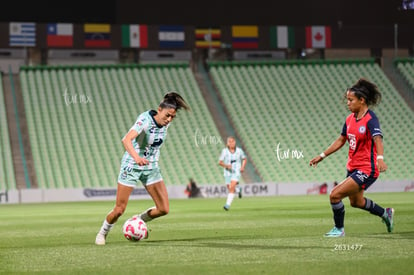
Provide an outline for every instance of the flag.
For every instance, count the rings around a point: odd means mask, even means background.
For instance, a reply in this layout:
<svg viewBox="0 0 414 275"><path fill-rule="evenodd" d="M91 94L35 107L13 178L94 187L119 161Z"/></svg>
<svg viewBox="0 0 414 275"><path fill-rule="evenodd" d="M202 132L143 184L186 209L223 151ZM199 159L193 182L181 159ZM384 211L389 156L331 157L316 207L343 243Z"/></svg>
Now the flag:
<svg viewBox="0 0 414 275"><path fill-rule="evenodd" d="M136 25L122 25L122 47L129 48L127 47L134 48L147 48L148 46L148 34L147 25L140 25L134 24Z"/></svg>
<svg viewBox="0 0 414 275"><path fill-rule="evenodd" d="M11 22L9 24L9 45L12 46L36 46L36 23L32 23L32 22L29 23Z"/></svg>
<svg viewBox="0 0 414 275"><path fill-rule="evenodd" d="M160 26L159 29L159 33L158 35L161 49L162 48L179 48L184 47L185 35L183 26Z"/></svg>
<svg viewBox="0 0 414 275"><path fill-rule="evenodd" d="M246 48L252 49L254 48L258 48L258 27L253 25L249 26L232 26L232 47L237 49Z"/></svg>
<svg viewBox="0 0 414 275"><path fill-rule="evenodd" d="M295 38L294 27L288 26L273 26L271 27L270 28L270 43L272 48L294 48L295 46Z"/></svg>
<svg viewBox="0 0 414 275"><path fill-rule="evenodd" d="M331 30L330 26L306 26L305 30L306 32L306 47L309 48L330 48L331 46Z"/></svg>
<svg viewBox="0 0 414 275"><path fill-rule="evenodd" d="M85 47L89 48L93 47L98 48L109 48L111 45L110 35L111 31L111 25L109 24L84 24L84 31L85 37L84 43Z"/></svg>
<svg viewBox="0 0 414 275"><path fill-rule="evenodd" d="M218 28L196 28L195 33L195 37L196 39L195 44L196 48L220 48L221 46L221 40L220 42L221 34L221 30Z"/></svg>
<svg viewBox="0 0 414 275"><path fill-rule="evenodd" d="M73 45L73 24L69 23L51 23L47 24L47 46L52 47L72 47Z"/></svg>

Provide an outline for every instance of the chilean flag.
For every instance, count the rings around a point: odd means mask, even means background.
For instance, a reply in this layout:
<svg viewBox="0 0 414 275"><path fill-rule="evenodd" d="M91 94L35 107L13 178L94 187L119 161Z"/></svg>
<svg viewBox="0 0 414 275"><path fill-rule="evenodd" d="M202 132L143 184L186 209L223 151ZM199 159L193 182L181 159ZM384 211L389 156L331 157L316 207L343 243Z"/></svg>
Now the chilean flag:
<svg viewBox="0 0 414 275"><path fill-rule="evenodd" d="M51 23L47 25L47 45L50 47L73 47L73 24L69 23Z"/></svg>

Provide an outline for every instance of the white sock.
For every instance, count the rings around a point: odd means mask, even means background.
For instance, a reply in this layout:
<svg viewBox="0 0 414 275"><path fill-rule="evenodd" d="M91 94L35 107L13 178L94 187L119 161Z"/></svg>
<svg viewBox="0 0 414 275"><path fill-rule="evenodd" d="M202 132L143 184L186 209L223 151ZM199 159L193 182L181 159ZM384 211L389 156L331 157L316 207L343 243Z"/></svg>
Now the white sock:
<svg viewBox="0 0 414 275"><path fill-rule="evenodd" d="M140 217L144 222L148 222L152 220L154 218L151 218L148 214L149 211L156 208L155 206L153 207L151 207L145 211L143 213L139 214Z"/></svg>
<svg viewBox="0 0 414 275"><path fill-rule="evenodd" d="M102 226L100 230L100 233L104 235L107 235L114 225L115 224L110 224L105 220L107 219L105 219Z"/></svg>
<svg viewBox="0 0 414 275"><path fill-rule="evenodd" d="M226 205L230 206L231 205L235 195L234 193L229 193L227 197Z"/></svg>

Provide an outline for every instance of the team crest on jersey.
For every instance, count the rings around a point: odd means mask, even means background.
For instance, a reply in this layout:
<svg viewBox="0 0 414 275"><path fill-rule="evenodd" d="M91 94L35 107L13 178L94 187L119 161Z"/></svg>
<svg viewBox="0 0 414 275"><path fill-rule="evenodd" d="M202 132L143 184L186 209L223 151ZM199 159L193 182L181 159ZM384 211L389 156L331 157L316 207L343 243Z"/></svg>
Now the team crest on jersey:
<svg viewBox="0 0 414 275"><path fill-rule="evenodd" d="M361 133L361 134L365 133L366 129L366 127L364 126L360 126L359 129L359 133Z"/></svg>

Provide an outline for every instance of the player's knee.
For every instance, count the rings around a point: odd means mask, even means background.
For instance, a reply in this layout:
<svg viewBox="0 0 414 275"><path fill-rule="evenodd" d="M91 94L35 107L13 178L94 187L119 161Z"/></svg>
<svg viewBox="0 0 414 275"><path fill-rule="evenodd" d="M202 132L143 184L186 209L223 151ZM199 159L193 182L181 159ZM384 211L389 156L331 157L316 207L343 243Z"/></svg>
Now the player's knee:
<svg viewBox="0 0 414 275"><path fill-rule="evenodd" d="M329 196L331 202L338 202L342 199L340 195L335 192L331 192Z"/></svg>

